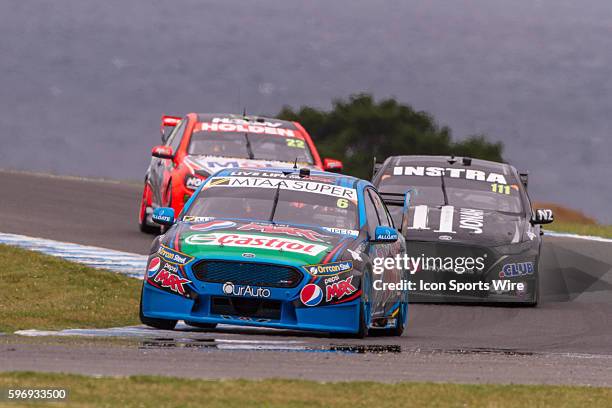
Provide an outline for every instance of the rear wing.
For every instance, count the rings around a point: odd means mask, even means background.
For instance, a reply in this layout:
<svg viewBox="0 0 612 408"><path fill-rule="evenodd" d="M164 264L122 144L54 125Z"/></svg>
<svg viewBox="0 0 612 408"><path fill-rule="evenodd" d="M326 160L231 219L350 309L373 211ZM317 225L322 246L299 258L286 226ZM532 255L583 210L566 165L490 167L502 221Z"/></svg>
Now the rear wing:
<svg viewBox="0 0 612 408"><path fill-rule="evenodd" d="M382 164L384 163L380 163L376 161L376 157L374 157L373 160L372 176L372 180L373 180L378 171L382 168Z"/></svg>
<svg viewBox="0 0 612 408"><path fill-rule="evenodd" d="M163 115L161 118L160 131L162 139L162 142L166 142L169 136L172 131L180 122L182 118L180 117L167 115Z"/></svg>

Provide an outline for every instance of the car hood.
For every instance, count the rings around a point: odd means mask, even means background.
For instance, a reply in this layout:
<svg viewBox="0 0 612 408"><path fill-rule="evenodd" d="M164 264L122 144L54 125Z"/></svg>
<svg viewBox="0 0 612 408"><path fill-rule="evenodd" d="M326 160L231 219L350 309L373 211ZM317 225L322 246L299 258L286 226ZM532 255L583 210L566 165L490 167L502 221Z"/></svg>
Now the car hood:
<svg viewBox="0 0 612 408"><path fill-rule="evenodd" d="M174 248L185 254L196 258L241 260L245 261L299 265L305 265L321 263L347 241L355 241L355 232L351 235L333 232L321 227L304 226L284 224L273 224L265 222L222 219L215 219L209 220L203 219L192 222L179 222L168 240Z"/></svg>
<svg viewBox="0 0 612 408"><path fill-rule="evenodd" d="M192 173L201 170L211 174L223 169L244 167L253 168L278 167L285 167L290 168L294 166L294 162L268 160L264 160L236 158L231 158L208 155L190 155L185 158L184 162L187 167L189 167ZM317 168L314 164L308 165L300 164L300 167L307 167L313 169Z"/></svg>
<svg viewBox="0 0 612 408"><path fill-rule="evenodd" d="M491 246L512 244L520 242L524 233L525 223L525 218L520 215L494 211L448 206L423 206L413 206L409 211L407 228L403 228L403 234L407 240L416 241L445 241L458 243L481 244ZM419 225L428 227L426 229L417 229Z"/></svg>

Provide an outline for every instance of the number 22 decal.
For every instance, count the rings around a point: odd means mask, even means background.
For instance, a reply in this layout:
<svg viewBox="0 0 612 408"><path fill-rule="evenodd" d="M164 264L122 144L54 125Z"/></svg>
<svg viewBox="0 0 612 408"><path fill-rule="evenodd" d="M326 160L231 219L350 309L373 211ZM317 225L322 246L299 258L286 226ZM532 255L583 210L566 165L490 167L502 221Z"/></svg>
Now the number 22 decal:
<svg viewBox="0 0 612 408"><path fill-rule="evenodd" d="M305 147L305 143L303 140L299 139L286 139L287 145L288 147L292 147L304 149Z"/></svg>

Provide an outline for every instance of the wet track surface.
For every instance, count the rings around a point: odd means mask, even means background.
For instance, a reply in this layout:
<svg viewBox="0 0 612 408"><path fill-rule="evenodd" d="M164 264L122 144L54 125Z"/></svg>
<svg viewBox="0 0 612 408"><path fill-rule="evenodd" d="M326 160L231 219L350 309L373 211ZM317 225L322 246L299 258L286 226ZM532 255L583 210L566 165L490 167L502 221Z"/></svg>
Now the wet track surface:
<svg viewBox="0 0 612 408"><path fill-rule="evenodd" d="M138 327L64 334L95 336L116 336L133 339L134 344L125 348L110 345L72 346L61 345L0 344L0 366L4 370L30 369L46 371L65 371L92 374L132 374L141 373L179 375L194 377L285 377L327 380L364 379L389 381L408 380L473 382L560 383L612 385L612 244L567 238L545 237L541 264L542 303L536 308L443 305L412 305L408 330L401 338L371 336L364 340L343 339L321 334L224 326L208 331L181 326L180 330L171 332ZM0 231L97 246L135 253L146 253L152 237L141 234L135 224L141 186L136 185L45 177L24 174L0 172Z"/></svg>

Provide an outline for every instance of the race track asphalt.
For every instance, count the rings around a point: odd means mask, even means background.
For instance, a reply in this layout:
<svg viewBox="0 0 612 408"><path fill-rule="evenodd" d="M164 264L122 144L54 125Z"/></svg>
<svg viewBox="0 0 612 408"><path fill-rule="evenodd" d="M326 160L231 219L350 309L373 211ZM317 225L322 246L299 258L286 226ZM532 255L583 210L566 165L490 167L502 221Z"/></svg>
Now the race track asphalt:
<svg viewBox="0 0 612 408"><path fill-rule="evenodd" d="M409 328L402 338L372 337L363 340L337 339L324 334L318 335L226 327L211 331L197 330L159 333L151 332L147 346L120 347L111 344L82 346L30 344L13 340L6 344L0 343L0 370L35 370L117 375L150 373L208 378L231 377L284 377L320 380L347 380L351 379L477 382L587 384L612 386L612 243L545 236L541 264L541 304L536 308L440 305L411 305ZM153 237L139 233L136 222L141 186L136 184L64 178L13 172L0 172L0 232L13 233L145 254ZM289 344L296 341L312 352L259 351L258 344L270 341ZM225 342L250 344L242 351L215 347L184 347L185 339L207 345ZM156 343L156 339L163 338L165 343Z"/></svg>

